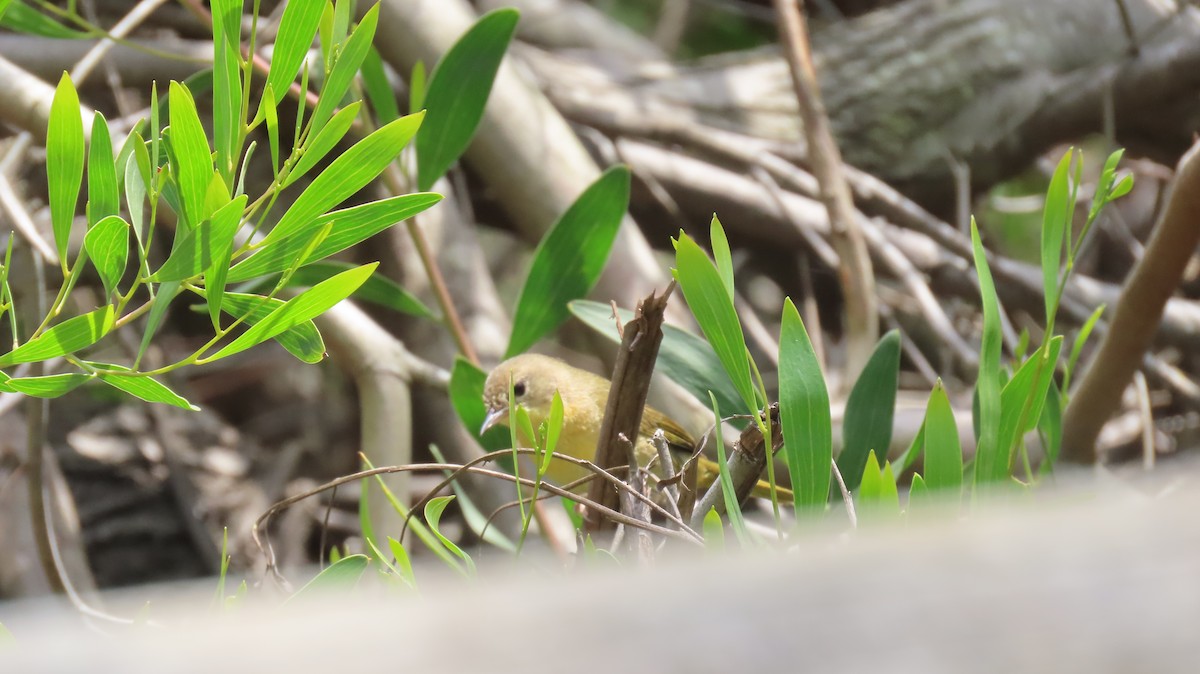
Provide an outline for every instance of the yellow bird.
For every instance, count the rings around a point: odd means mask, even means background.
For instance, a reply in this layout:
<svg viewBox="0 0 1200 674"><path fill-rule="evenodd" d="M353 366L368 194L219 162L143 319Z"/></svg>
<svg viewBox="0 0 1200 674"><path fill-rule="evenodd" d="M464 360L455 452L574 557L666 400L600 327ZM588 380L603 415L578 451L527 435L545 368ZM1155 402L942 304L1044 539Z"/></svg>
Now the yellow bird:
<svg viewBox="0 0 1200 674"><path fill-rule="evenodd" d="M496 425L508 425L510 404L524 405L535 428L548 419L555 390L560 394L564 412L563 423L555 452L586 460L593 460L611 384L609 380L587 371L576 368L556 358L535 354L527 354L514 357L499 364L486 379L483 398L488 411L480 433ZM647 466L657 453L650 439L657 430L663 431L670 446L676 450L675 469L680 470L683 462L694 450L696 443L689 433L668 417L650 406L645 406L635 450L640 465ZM556 484L564 485L590 474L588 470L569 462L552 460L545 475ZM701 456L697 481L702 490L707 489L719 476L717 463ZM752 495L769 498L770 486L762 481L752 490ZM779 498L786 500L792 498L789 490L778 488ZM514 399L509 400L510 380ZM522 443L529 443L531 439L522 437Z"/></svg>

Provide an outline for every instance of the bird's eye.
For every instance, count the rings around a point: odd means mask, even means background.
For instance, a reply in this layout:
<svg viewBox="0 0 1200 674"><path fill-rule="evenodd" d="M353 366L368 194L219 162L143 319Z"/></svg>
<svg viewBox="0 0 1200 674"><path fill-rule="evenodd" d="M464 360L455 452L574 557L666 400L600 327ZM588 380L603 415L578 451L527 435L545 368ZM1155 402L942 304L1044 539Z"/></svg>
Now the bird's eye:
<svg viewBox="0 0 1200 674"><path fill-rule="evenodd" d="M526 393L526 385L524 381L514 383L513 391L514 395L519 398L524 396Z"/></svg>

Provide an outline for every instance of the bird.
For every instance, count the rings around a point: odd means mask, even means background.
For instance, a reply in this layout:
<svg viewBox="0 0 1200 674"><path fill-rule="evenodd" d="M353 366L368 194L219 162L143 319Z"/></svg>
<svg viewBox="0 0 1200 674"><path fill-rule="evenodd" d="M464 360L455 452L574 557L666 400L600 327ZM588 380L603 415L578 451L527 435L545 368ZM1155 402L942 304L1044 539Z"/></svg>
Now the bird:
<svg viewBox="0 0 1200 674"><path fill-rule="evenodd" d="M608 379L571 365L557 358L538 354L522 354L503 361L492 370L485 381L483 397L487 412L479 434L499 425L508 426L511 404L524 406L535 429L549 418L554 393L558 391L563 407L563 423L554 452L589 461L594 458L611 384ZM689 433L665 414L648 405L644 409L634 453L640 465L646 467L657 454L650 438L661 429L676 458L676 470L680 469L684 460L694 452L697 443ZM551 460L545 476L556 484L566 485L593 473L584 467L571 462ZM697 476L698 487L706 489L720 476L716 462L701 456ZM770 485L761 480L750 493L769 499ZM782 500L791 500L791 492L777 486L777 493ZM513 399L509 400L510 382ZM529 442L529 438L520 438L522 442Z"/></svg>

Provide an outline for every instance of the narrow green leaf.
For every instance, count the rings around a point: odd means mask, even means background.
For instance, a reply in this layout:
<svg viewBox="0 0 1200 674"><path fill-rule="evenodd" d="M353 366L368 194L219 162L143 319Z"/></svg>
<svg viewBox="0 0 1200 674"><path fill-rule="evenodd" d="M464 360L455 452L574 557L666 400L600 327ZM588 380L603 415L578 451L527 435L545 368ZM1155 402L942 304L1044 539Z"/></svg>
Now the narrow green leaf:
<svg viewBox="0 0 1200 674"><path fill-rule="evenodd" d="M117 215L110 215L103 218L88 231L84 239L84 246L89 258L99 274L105 290L106 297L110 297L117 287L127 265L129 242L129 224Z"/></svg>
<svg viewBox="0 0 1200 674"><path fill-rule="evenodd" d="M326 3L309 1L307 2L289 2L285 8L279 24L266 85L270 90L264 92L263 100L260 104L260 109L277 106L290 86L294 82L306 55L313 42Z"/></svg>
<svg viewBox="0 0 1200 674"><path fill-rule="evenodd" d="M716 268L721 279L731 299L734 299L734 275L731 252L724 230L715 212L710 222L710 241Z"/></svg>
<svg viewBox="0 0 1200 674"><path fill-rule="evenodd" d="M718 403L714 395L710 394L710 404L714 414L714 443L716 447L719 476L726 513L731 526L740 543L744 546L748 545L751 540L748 533L743 515L736 497L736 491L729 470L721 428L722 420Z"/></svg>
<svg viewBox="0 0 1200 674"><path fill-rule="evenodd" d="M284 602L286 604L300 597L309 597L317 593L326 592L344 593L355 586L361 578L369 563L369 559L366 555L354 554L339 559L324 569L320 573ZM318 4L301 2L299 3L289 3L289 8L293 4Z"/></svg>
<svg viewBox="0 0 1200 674"><path fill-rule="evenodd" d="M316 218L308 229L318 230L332 222L333 226L328 235L300 264L307 265L348 248L438 203L443 196L433 193L414 193L390 198L324 214ZM301 233L279 238L273 242L262 245L256 253L235 265L230 271L227 281L231 283L240 282L270 274L279 273L291 267L311 242L311 234Z"/></svg>
<svg viewBox="0 0 1200 674"><path fill-rule="evenodd" d="M350 22L350 16L355 4L355 0L336 0L334 11L333 24L331 30L331 35L332 39L335 44L343 44L347 35Z"/></svg>
<svg viewBox="0 0 1200 674"><path fill-rule="evenodd" d="M150 278L158 282L180 281L192 278L212 269L216 261L227 265L231 250L233 238L240 223L240 218L247 198L244 194L215 213L212 219L203 221L200 225L184 235L163 265Z"/></svg>
<svg viewBox="0 0 1200 674"><path fill-rule="evenodd" d="M900 361L901 339L899 332L892 330L882 337L851 391L846 404L843 425L843 447L837 458L837 464L848 489L853 490L858 487L868 452L873 449L886 454L891 442Z"/></svg>
<svg viewBox="0 0 1200 674"><path fill-rule="evenodd" d="M360 69L366 94L379 124L386 124L400 117L396 101L395 94L385 71L382 60L377 50L372 46Z"/></svg>
<svg viewBox="0 0 1200 674"><path fill-rule="evenodd" d="M316 363L321 361L326 353L322 337L312 320L299 323L273 338L290 353L301 361L308 363ZM254 325L267 318L271 313L285 304L283 300L259 295L240 293L223 293L221 300L221 310L236 318L243 318L247 324ZM212 300L208 300L211 307Z"/></svg>
<svg viewBox="0 0 1200 674"><path fill-rule="evenodd" d="M1106 307L1104 304L1097 307L1081 327L1073 343L1069 357L1065 367L1061 390L1065 398L1069 391L1071 379L1082 350Z"/></svg>
<svg viewBox="0 0 1200 674"><path fill-rule="evenodd" d="M873 450L868 456L856 502L859 525L895 519L899 514L899 497L894 472L890 462L885 462L881 469Z"/></svg>
<svg viewBox="0 0 1200 674"><path fill-rule="evenodd" d="M604 267L628 205L631 174L625 166L615 166L606 171L580 195L545 236L537 249L514 313L513 329L506 354L506 358L523 352L562 323L568 315L567 302L584 296L593 288Z"/></svg>
<svg viewBox="0 0 1200 674"><path fill-rule="evenodd" d="M1041 244L1041 258L1044 286L1044 297L1046 312L1046 325L1050 325L1053 320L1052 314L1058 306L1058 284L1063 253L1065 232L1069 231L1073 205L1070 201L1069 178L1070 168L1075 155L1075 149L1069 149L1059 162L1050 182L1045 199Z"/></svg>
<svg viewBox="0 0 1200 674"><path fill-rule="evenodd" d="M975 222L972 217L971 233L975 264L979 281L983 316L983 332L976 389L979 400L979 412L976 425L979 430L977 447L974 463L974 480L976 484L996 479L996 474L1003 474L1003 467L1008 465L1000 453L1008 450L999 446L999 433L1001 410L1000 381L1000 361L1002 341L998 299L983 245Z"/></svg>
<svg viewBox="0 0 1200 674"><path fill-rule="evenodd" d="M512 9L498 9L483 15L445 54L434 69L424 99L424 107L429 113L429 124L418 136L416 143L418 162L418 190L427 191L465 151L479 124L498 69L516 28L519 13Z"/></svg>
<svg viewBox="0 0 1200 674"><path fill-rule="evenodd" d="M410 78L409 89L409 108L410 112L415 112L423 108L427 90L427 81L425 63L419 59L413 66Z"/></svg>
<svg viewBox="0 0 1200 674"><path fill-rule="evenodd" d="M910 514L924 507L929 501L929 492L923 477L918 473L914 473L910 486L908 501L908 506L905 513Z"/></svg>
<svg viewBox="0 0 1200 674"><path fill-rule="evenodd" d="M350 197L375 178L388 166L421 125L423 114L419 113L401 118L375 131L342 154L329 165L294 202L267 237L264 242L275 242L295 234L302 234L312 227L315 220L326 211Z"/></svg>
<svg viewBox="0 0 1200 674"><path fill-rule="evenodd" d="M1113 201L1127 194L1131 191L1134 184L1134 179L1133 175L1126 175L1121 180L1110 192L1107 197L1106 203Z"/></svg>
<svg viewBox="0 0 1200 674"><path fill-rule="evenodd" d="M220 330L220 312L216 307L221 306L234 245L234 238L239 227L247 199L246 195L241 195L214 212L211 219L209 246L211 262L205 271L205 293L210 305L210 319L215 330Z"/></svg>
<svg viewBox="0 0 1200 674"><path fill-rule="evenodd" d="M203 360L209 362L237 353L276 336L319 315L353 293L377 267L377 263L372 263L339 274L315 286L309 290L291 299L219 351Z"/></svg>
<svg viewBox="0 0 1200 674"><path fill-rule="evenodd" d="M283 187L287 187L304 175L332 150L350 129L361 107L361 101L354 101L346 106L335 115L320 130L283 181Z"/></svg>
<svg viewBox="0 0 1200 674"><path fill-rule="evenodd" d="M402 579L406 581L411 587L416 587L416 582L411 560L405 548L399 541L389 535L387 538L390 550L395 558L396 566Z"/></svg>
<svg viewBox="0 0 1200 674"><path fill-rule="evenodd" d="M11 378L5 382L6 386L13 391L32 397L43 398L54 398L59 397L73 390L92 378L90 374L72 373L63 373L51 375Z"/></svg>
<svg viewBox="0 0 1200 674"><path fill-rule="evenodd" d="M95 36L88 32L75 30L67 27L53 18L41 13L21 2L17 1L10 4L4 12L0 12L0 25L20 33L58 39L87 39Z"/></svg>
<svg viewBox="0 0 1200 674"><path fill-rule="evenodd" d="M280 161L279 127L276 106L267 104L268 100L273 100L274 96L268 83L264 93L264 104L261 109L266 127L268 138L269 155L271 159L272 175L277 176L279 171Z"/></svg>
<svg viewBox="0 0 1200 674"><path fill-rule="evenodd" d="M740 409L743 403L737 391L733 386L718 357L708 342L692 333L668 324L663 324L663 338L655 368L682 386L699 401L706 402L709 390L716 396L722 409ZM570 312L591 328L615 343L621 343L610 306L588 300L576 300L568 304ZM619 318L623 324L633 319L633 312L625 309L618 309Z"/></svg>
<svg viewBox="0 0 1200 674"><path fill-rule="evenodd" d="M831 474L832 450L830 403L824 379L807 333L795 306L789 298L784 303L781 328L779 359L779 395L780 415L784 441L784 452L795 494L793 505L797 516L823 508L828 498Z"/></svg>
<svg viewBox="0 0 1200 674"><path fill-rule="evenodd" d="M240 22L243 0L213 0L212 5L214 58L213 67L213 123L216 166L227 187L232 188L234 175L240 153L241 131L245 124L242 105L242 60L240 54Z"/></svg>
<svg viewBox="0 0 1200 674"><path fill-rule="evenodd" d="M106 217L117 214L119 205L117 178L112 144L108 126L102 114L97 111L93 117L91 140L88 162L88 191L87 220L90 227Z"/></svg>
<svg viewBox="0 0 1200 674"><path fill-rule="evenodd" d="M681 232L676 245L676 262L675 277L694 316L741 397L743 404L737 409L739 413L753 413L758 409L757 395L752 381L745 340L733 303L713 263L699 246L685 233Z"/></svg>
<svg viewBox="0 0 1200 674"><path fill-rule="evenodd" d="M213 171L211 151L191 93L187 88L177 82L171 81L169 88L170 139L175 158L178 162L174 170L188 227L194 227L210 215L204 209L205 196Z"/></svg>
<svg viewBox="0 0 1200 674"><path fill-rule="evenodd" d="M881 476L881 470L875 453L873 449L868 453L857 497L857 504L861 506L868 502L879 500L882 491Z"/></svg>
<svg viewBox="0 0 1200 674"><path fill-rule="evenodd" d="M1024 435L1034 429L1041 416L1047 390L1051 384L1062 342L1062 336L1056 336L1046 345L1037 351L1022 365L1003 389L1001 395L1001 413L998 437L1001 462L993 468L992 480L999 481L1009 476L1018 445Z"/></svg>
<svg viewBox="0 0 1200 674"><path fill-rule="evenodd" d="M147 318L146 325L135 361L135 365L140 362L149 346L151 340L164 319L171 302L181 289L181 282L173 281L160 284L154 303Z"/></svg>
<svg viewBox="0 0 1200 674"><path fill-rule="evenodd" d="M467 570L466 575L475 576L475 566L473 560L462 550L441 532L439 526L441 516L446 507L456 497L450 496L432 498L425 506L424 515L429 527L445 547L466 563Z"/></svg>
<svg viewBox="0 0 1200 674"><path fill-rule="evenodd" d="M124 187L126 202L130 217L130 224L141 251L144 239L145 215L144 211L146 202L147 188L141 167L142 161L146 162L146 174L148 174L148 156L143 139L135 132L132 137L133 143L133 151L123 167L125 176L124 181Z"/></svg>
<svg viewBox="0 0 1200 674"><path fill-rule="evenodd" d="M330 119L336 106L341 102L369 51L378 24L379 6L377 2L364 14L357 27L345 43L337 57L333 68L326 79L310 122L310 133L319 133ZM341 0L339 6L348 6L347 0Z"/></svg>
<svg viewBox="0 0 1200 674"><path fill-rule="evenodd" d="M0 368L20 363L41 361L73 353L96 343L111 330L114 319L113 306L107 305L91 312L65 320L10 352L0 357Z"/></svg>
<svg viewBox="0 0 1200 674"><path fill-rule="evenodd" d="M409 293L393 281L382 275L377 274L371 276L353 295L353 299L368 301L408 315L437 320L436 314L417 298ZM357 266L352 263L335 260L328 260L310 264L300 268L291 277L287 285L293 287L312 286L336 274Z"/></svg>
<svg viewBox="0 0 1200 674"><path fill-rule="evenodd" d="M52 101L47 133L46 164L52 227L57 248L64 270L68 268L67 259L67 248L82 179L84 159L84 137L81 111L77 93L68 75L64 72L57 87Z"/></svg>
<svg viewBox="0 0 1200 674"><path fill-rule="evenodd" d="M925 454L924 469L925 479L930 490L950 490L957 494L961 491L963 472L963 456L958 434L958 430L950 403L943 385L939 378L930 396L924 422L924 450Z"/></svg>
<svg viewBox="0 0 1200 674"><path fill-rule="evenodd" d="M96 375L100 380L114 388L145 401L155 403L163 403L191 411L199 411L199 407L195 406L160 382L148 376L138 375L123 375L103 373ZM132 372L129 368L115 364L87 361L87 365L100 369L126 371Z"/></svg>
<svg viewBox="0 0 1200 674"><path fill-rule="evenodd" d="M550 413L546 423L546 431L544 445L544 453L542 464L539 468L539 475L544 475L549 466L553 454L556 448L562 430L564 418L564 406L559 393L556 389L552 397Z"/></svg>
<svg viewBox="0 0 1200 674"><path fill-rule="evenodd" d="M723 525L720 516L717 512L714 506L704 517L702 525L702 532L706 548L719 551L725 549L725 541Z"/></svg>

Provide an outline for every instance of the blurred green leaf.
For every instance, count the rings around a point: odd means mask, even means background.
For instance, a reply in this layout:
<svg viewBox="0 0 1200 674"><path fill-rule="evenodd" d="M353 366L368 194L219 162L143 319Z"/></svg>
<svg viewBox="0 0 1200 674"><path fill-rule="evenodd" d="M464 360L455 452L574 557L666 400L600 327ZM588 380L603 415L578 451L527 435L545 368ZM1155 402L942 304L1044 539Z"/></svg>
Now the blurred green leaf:
<svg viewBox="0 0 1200 674"><path fill-rule="evenodd" d="M874 449L886 455L891 442L900 361L901 339L899 332L892 330L882 337L855 384L847 400L843 424L843 447L837 458L837 464L848 489L853 490L858 487L869 450Z"/></svg>
<svg viewBox="0 0 1200 674"><path fill-rule="evenodd" d="M795 305L787 297L784 304L781 327L779 359L779 403L784 442L784 453L791 477L795 496L793 504L797 515L823 509L829 495L832 457L831 419L829 398L824 379L807 333Z"/></svg>
<svg viewBox="0 0 1200 674"><path fill-rule="evenodd" d="M369 564L369 558L361 554L354 554L339 559L324 569L320 573L284 602L286 604L300 597L308 597L319 592L332 592L343 593L357 584ZM318 4L316 3L291 3L295 4Z"/></svg>
<svg viewBox="0 0 1200 674"><path fill-rule="evenodd" d="M1041 465L1041 472L1051 472L1057 462L1062 443L1062 396L1057 387L1049 386L1038 425L1043 441L1044 460Z"/></svg>
<svg viewBox="0 0 1200 674"><path fill-rule="evenodd" d="M101 112L95 112L93 120L88 162L88 188L87 219L89 226L93 226L104 218L118 213L119 205L118 189L113 147L107 123Z"/></svg>
<svg viewBox="0 0 1200 674"><path fill-rule="evenodd" d="M912 479L909 492L908 505L906 512L911 514L916 510L921 508L928 503L930 496L926 484L922 477L919 473L914 473Z"/></svg>
<svg viewBox="0 0 1200 674"><path fill-rule="evenodd" d="M515 9L498 9L484 14L443 56L434 69L425 93L424 106L429 113L429 123L417 136L418 189L424 191L429 189L465 151L479 124L498 69L516 28L519 14Z"/></svg>
<svg viewBox="0 0 1200 674"><path fill-rule="evenodd" d="M443 545L466 564L466 575L475 576L475 566L473 560L462 550L440 531L440 518L447 505L456 498L452 496L442 496L431 499L425 506L424 515L428 525Z"/></svg>
<svg viewBox="0 0 1200 674"><path fill-rule="evenodd" d="M240 23L243 0L213 0L211 4L214 52L212 105L214 141L217 169L228 187L232 187L234 174L241 151L241 132L245 122L242 104L243 97L240 46Z"/></svg>
<svg viewBox="0 0 1200 674"><path fill-rule="evenodd" d="M300 194L262 243L274 243L295 234L310 236L316 220L329 209L339 204L376 178L392 161L421 125L423 112L400 118L375 131L340 155Z"/></svg>
<svg viewBox="0 0 1200 674"><path fill-rule="evenodd" d="M361 72L366 94L379 124L387 124L399 117L399 113L394 92L383 65L382 60L377 50L373 46L362 64Z"/></svg>
<svg viewBox="0 0 1200 674"><path fill-rule="evenodd" d="M84 239L84 248L93 264L96 268L105 289L106 297L110 297L117 287L127 265L129 242L129 224L117 215L110 215L103 218L88 231Z"/></svg>
<svg viewBox="0 0 1200 674"><path fill-rule="evenodd" d="M607 170L579 196L544 237L537 249L514 312L513 328L505 358L522 353L564 321L568 314L567 302L585 296L594 286L604 267L628 205L630 177L627 167L616 166Z"/></svg>
<svg viewBox="0 0 1200 674"><path fill-rule="evenodd" d="M410 112L414 112L423 108L427 89L427 81L425 63L419 59L413 66L409 86L409 108Z"/></svg>
<svg viewBox="0 0 1200 674"><path fill-rule="evenodd" d="M855 506L860 525L893 519L900 514L899 497L894 473L890 462L885 462L881 469L874 451L869 452Z"/></svg>
<svg viewBox="0 0 1200 674"><path fill-rule="evenodd" d="M114 310L110 304L90 312L66 320L0 357L0 368L20 363L41 361L73 353L96 343L112 329L114 318Z"/></svg>
<svg viewBox="0 0 1200 674"><path fill-rule="evenodd" d="M718 478L720 482L727 517L740 543L744 546L750 544L750 539L740 505L736 497L736 491L729 470L721 428L722 417L715 395L710 393L710 403L714 416L714 444L716 448L719 473Z"/></svg>
<svg viewBox="0 0 1200 674"><path fill-rule="evenodd" d="M316 317L353 293L377 267L377 263L371 263L339 274L292 298L230 343L211 356L203 358L201 362L210 362L239 352L267 340Z"/></svg>
<svg viewBox="0 0 1200 674"><path fill-rule="evenodd" d="M317 217L308 229L317 230L332 222L333 227L326 237L299 265L307 265L348 248L438 203L443 196L433 193L414 193L394 197L328 213ZM246 281L260 276L282 272L293 266L297 258L309 245L312 239L311 234L302 233L280 238L272 242L261 244L256 253L238 263L230 270L227 281L232 283Z"/></svg>
<svg viewBox="0 0 1200 674"><path fill-rule="evenodd" d="M8 5L6 11L0 11L0 25L19 33L57 39L84 39L95 37L89 33L68 28L51 17L41 13L18 0Z"/></svg>
<svg viewBox="0 0 1200 674"><path fill-rule="evenodd" d="M1103 304L1097 307L1081 327L1072 345L1071 351L1065 366L1061 390L1065 398L1069 391L1072 376L1083 348L1107 306Z"/></svg>
<svg viewBox="0 0 1200 674"><path fill-rule="evenodd" d="M1044 287L1044 297L1046 313L1046 325L1053 324L1053 315L1058 305L1058 286L1063 253L1065 233L1069 231L1074 204L1070 203L1069 174L1071 165L1077 152L1072 148L1061 159L1052 177L1046 194L1043 215L1041 258Z"/></svg>
<svg viewBox="0 0 1200 674"><path fill-rule="evenodd" d="M734 275L730 248L723 227L715 213L710 221L710 242L717 271L732 301L734 297Z"/></svg>
<svg viewBox="0 0 1200 674"><path fill-rule="evenodd" d="M758 407L757 396L752 380L744 336L732 301L714 264L692 238L682 231L676 244L676 265L674 275L695 318L742 399L742 404L735 408L738 413L755 413Z"/></svg>
<svg viewBox="0 0 1200 674"><path fill-rule="evenodd" d="M723 525L720 516L713 506L704 517L702 525L702 532L706 547L711 550L723 550L725 547L725 541Z"/></svg>
<svg viewBox="0 0 1200 674"><path fill-rule="evenodd" d="M979 281L983 316L983 332L976 389L979 401L979 413L976 419L978 431L978 441L974 464L974 480L976 484L996 480L998 475L1004 475L1007 463L1003 454L1007 449L999 444L1001 408L1000 383L1000 361L1002 341L998 298L977 226L972 217L971 233L975 265Z"/></svg>
<svg viewBox="0 0 1200 674"><path fill-rule="evenodd" d="M929 398L924 423L924 475L930 490L950 490L960 494L962 485L963 469L963 456L958 434L958 429L946 391L939 378Z"/></svg>
<svg viewBox="0 0 1200 674"><path fill-rule="evenodd" d="M78 95L68 75L64 71L52 101L48 125L46 151L46 165L52 226L58 253L64 270L70 267L67 262L67 248L82 179L84 159L84 140L82 120ZM13 13L11 7L8 16Z"/></svg>
<svg viewBox="0 0 1200 674"><path fill-rule="evenodd" d="M405 548L399 541L389 535L387 538L390 549L396 561L395 565L399 572L402 579L409 583L410 586L415 587L416 583L415 576L410 558Z"/></svg>
<svg viewBox="0 0 1200 674"><path fill-rule="evenodd" d="M999 481L1009 476L1017 447L1023 436L1035 427L1041 416L1047 390L1051 384L1063 338L1057 336L1028 358L1004 387L1001 394L1001 414L998 438L1001 462L994 467L993 480Z"/></svg>

